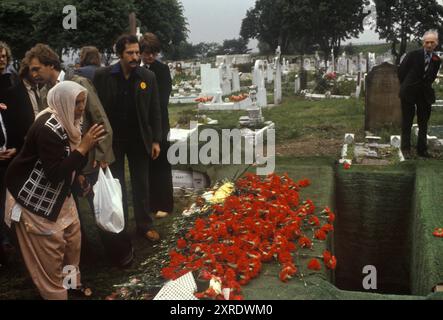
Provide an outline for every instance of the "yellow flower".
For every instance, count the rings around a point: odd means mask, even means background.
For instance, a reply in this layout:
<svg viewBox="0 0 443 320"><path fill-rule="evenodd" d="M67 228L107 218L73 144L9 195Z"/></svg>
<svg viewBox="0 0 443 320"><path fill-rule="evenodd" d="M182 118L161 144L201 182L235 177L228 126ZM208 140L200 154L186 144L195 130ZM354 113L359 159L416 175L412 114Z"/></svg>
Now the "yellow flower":
<svg viewBox="0 0 443 320"><path fill-rule="evenodd" d="M147 84L145 82L141 82L140 84L140 88L143 90L146 90L147 88Z"/></svg>

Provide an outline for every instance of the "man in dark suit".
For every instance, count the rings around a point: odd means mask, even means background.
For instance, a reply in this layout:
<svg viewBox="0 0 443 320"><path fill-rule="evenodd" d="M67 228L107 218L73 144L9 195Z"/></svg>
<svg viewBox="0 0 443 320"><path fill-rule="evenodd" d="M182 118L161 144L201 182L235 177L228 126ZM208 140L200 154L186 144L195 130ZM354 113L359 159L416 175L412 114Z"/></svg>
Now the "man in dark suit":
<svg viewBox="0 0 443 320"><path fill-rule="evenodd" d="M119 179L122 186L124 210L127 222L128 210L125 180L125 155L128 158L132 189L134 210L134 214L138 230L143 236L152 241L158 241L160 236L153 226L153 221L150 215L149 168L150 160L159 158L160 151L160 143L162 138L161 117L157 84L154 73L140 66L140 50L138 40L134 35L123 35L117 40L116 51L120 59L118 63L108 67L97 69L93 81L112 127L113 131L113 148L116 161L111 166L111 170L114 176Z"/></svg>
<svg viewBox="0 0 443 320"><path fill-rule="evenodd" d="M28 62L26 58L22 61L19 73L19 77L20 79L17 85L8 90L5 95L5 101L7 106L6 117L7 122L6 127L9 134L10 143L16 148L18 153L23 146L25 137L27 132L33 123L37 114L44 109L42 102L45 98L44 95L39 88L39 84L35 78L32 75L29 68Z"/></svg>
<svg viewBox="0 0 443 320"><path fill-rule="evenodd" d="M169 67L156 59L161 51L161 45L157 36L152 33L145 33L140 43L142 61L141 66L154 72L158 85L161 115L162 117L162 140L160 146L162 151L158 159L151 161L150 174L151 211L156 213L156 218L163 218L173 211L173 189L171 165L167 159L167 155L170 144L168 140L168 136L170 129L168 109L169 99L172 89L172 81Z"/></svg>
<svg viewBox="0 0 443 320"><path fill-rule="evenodd" d="M438 33L434 29L426 32L423 38L423 48L411 52L406 55L399 67L398 74L401 85L400 94L402 109L402 137L401 148L407 159L410 155L411 143L411 129L416 109L417 111L417 120L419 128L419 133L417 147L417 154L422 157L428 158L432 156L427 152L427 141L428 123L431 113L431 106L436 101L435 92L432 85L436 78L440 67L441 61L434 51L438 44Z"/></svg>

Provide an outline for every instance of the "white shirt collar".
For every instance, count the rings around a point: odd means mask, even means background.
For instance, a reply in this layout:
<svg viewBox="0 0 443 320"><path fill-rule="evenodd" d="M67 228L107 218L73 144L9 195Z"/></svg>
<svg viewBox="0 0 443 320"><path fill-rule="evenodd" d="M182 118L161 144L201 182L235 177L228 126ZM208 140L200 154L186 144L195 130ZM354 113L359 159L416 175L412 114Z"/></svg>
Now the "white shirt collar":
<svg viewBox="0 0 443 320"><path fill-rule="evenodd" d="M65 80L65 72L62 70L61 70L58 77L57 82L57 83L62 82Z"/></svg>

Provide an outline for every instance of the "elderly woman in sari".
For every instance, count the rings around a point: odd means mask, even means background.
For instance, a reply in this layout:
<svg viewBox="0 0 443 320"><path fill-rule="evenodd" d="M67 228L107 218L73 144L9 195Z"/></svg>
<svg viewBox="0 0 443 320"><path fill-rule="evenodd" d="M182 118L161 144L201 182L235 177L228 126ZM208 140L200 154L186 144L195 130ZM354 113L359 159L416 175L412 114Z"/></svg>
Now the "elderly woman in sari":
<svg viewBox="0 0 443 320"><path fill-rule="evenodd" d="M87 153L102 137L104 130L101 125L93 125L83 138L81 132L81 121L87 97L87 89L69 80L55 85L48 93L48 108L41 112L28 132L24 147L8 168L6 175L7 194L5 216L5 221L8 226L14 225L23 258L34 283L44 299L67 300L67 289L81 289L79 267L81 239L80 232L80 225L76 206L71 193L78 174L87 161Z"/></svg>

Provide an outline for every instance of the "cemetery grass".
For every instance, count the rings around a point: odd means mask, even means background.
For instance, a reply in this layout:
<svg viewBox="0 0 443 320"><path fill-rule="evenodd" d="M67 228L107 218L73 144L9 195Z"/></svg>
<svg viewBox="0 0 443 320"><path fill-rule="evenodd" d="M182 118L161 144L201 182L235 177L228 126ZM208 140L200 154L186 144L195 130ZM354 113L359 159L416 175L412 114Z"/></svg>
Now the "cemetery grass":
<svg viewBox="0 0 443 320"><path fill-rule="evenodd" d="M363 125L364 121L364 101L352 99L347 100L309 101L302 97L294 96L290 97L283 97L283 105L262 109L266 121L271 120L276 124L276 149L277 155L285 156L286 155L306 157L315 156L324 156L335 157L339 153L344 134L348 132L355 133L363 139L364 135ZM219 124L213 127L218 129L227 128L238 128L238 121L241 116L246 115L246 111L205 111L204 114L213 119L219 120ZM182 105L180 106L170 106L169 110L172 127L185 125L184 119L190 119L198 115L195 105ZM272 94L268 100L272 102Z"/></svg>
<svg viewBox="0 0 443 320"><path fill-rule="evenodd" d="M320 156L334 158L339 156L345 133L355 133L357 141L363 141L366 134L364 129L365 115L364 107L365 103L364 99L334 100L325 100L311 101L299 96L284 96L282 105L263 109L265 120L272 120L276 126L276 156L309 157ZM189 120L195 120L198 113L195 103L188 105L173 105L169 107L171 127L189 127ZM238 121L241 116L246 115L246 111L206 111L199 113L219 121L219 125L213 126L217 129L230 128L239 128ZM371 133L381 136L384 142L388 143L391 135L400 135L400 129L387 125ZM443 110L433 110L430 121L430 126L443 125ZM268 96L268 101L272 101L272 95Z"/></svg>

